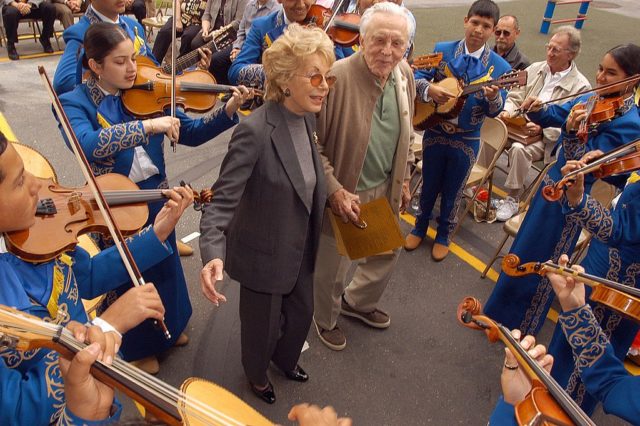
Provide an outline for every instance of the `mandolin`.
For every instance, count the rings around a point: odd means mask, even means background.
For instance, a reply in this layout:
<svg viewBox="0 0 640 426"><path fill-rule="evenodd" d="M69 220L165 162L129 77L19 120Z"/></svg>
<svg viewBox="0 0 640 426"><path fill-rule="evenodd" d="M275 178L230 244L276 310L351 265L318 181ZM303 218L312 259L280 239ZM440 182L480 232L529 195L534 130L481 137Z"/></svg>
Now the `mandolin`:
<svg viewBox="0 0 640 426"><path fill-rule="evenodd" d="M273 426L274 424L232 393L214 383L198 378L190 378L184 381L179 390L116 357L110 366L98 360L92 367L91 372L99 380L118 389L142 405L159 420L171 426L185 425L264 426ZM0 304L0 346L22 351L44 347L56 351L65 358L70 359L87 345L76 340L69 330L59 325L45 322L39 318Z"/></svg>
<svg viewBox="0 0 640 426"><path fill-rule="evenodd" d="M437 104L433 101L429 102L421 102L416 98L413 122L414 127L418 130L425 130L434 126L443 121L457 117L464 105L466 97L481 90L485 87L492 85L508 89L514 87L525 85L527 81L527 73L525 70L515 71L503 75L497 79L468 85L464 86L461 80L452 77L446 78L436 83L430 83L445 89L455 95L444 104Z"/></svg>

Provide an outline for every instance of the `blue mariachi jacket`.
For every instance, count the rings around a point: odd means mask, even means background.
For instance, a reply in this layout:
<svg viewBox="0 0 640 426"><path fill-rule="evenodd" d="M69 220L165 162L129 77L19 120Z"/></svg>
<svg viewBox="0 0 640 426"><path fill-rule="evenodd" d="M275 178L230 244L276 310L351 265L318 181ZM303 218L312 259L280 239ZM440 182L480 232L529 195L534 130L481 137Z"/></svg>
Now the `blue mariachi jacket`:
<svg viewBox="0 0 640 426"><path fill-rule="evenodd" d="M25 262L8 253L0 253L0 304L10 306L53 323L65 325L72 320L85 323L87 318L81 299L91 299L127 282L129 277L115 247L103 251L92 258L79 246L73 251L62 255L53 261L37 264ZM69 413L64 414L64 387L58 365L58 354L47 349L38 349L22 352L4 348L0 352L0 424L46 425L61 419L62 424L72 424L78 421ZM130 239L129 246L138 265L144 270L172 254L170 246L159 241L149 226L138 235Z"/></svg>
<svg viewBox="0 0 640 426"><path fill-rule="evenodd" d="M278 38L282 35L286 27L285 16L283 10L279 10L268 15L255 19L248 34L239 54L233 62L228 73L228 77L231 84L240 85L238 84L263 88L265 77L263 68L261 64L262 53Z"/></svg>
<svg viewBox="0 0 640 426"><path fill-rule="evenodd" d="M621 361L615 356L613 348L604 334L589 305L585 305L580 308L560 314L558 319L567 340L571 345L577 366L580 370L581 379L585 384L589 393L597 397L602 403L605 412L619 417L635 425L640 424L640 377L632 376L628 374ZM514 407L501 398L491 417L490 424L498 426L516 425Z"/></svg>
<svg viewBox="0 0 640 426"><path fill-rule="evenodd" d="M70 91L82 82L82 75L84 71L80 57L83 53L83 43L85 34L89 26L93 23L101 22L100 18L93 10L90 5L84 16L75 24L65 30L63 36L66 45L65 49L56 69L53 83L54 89L59 95ZM134 42L134 46L138 55L142 55L148 57L158 65L158 62L153 55L151 47L146 42L146 40L144 28L135 20L126 16L119 16L120 25L129 35Z"/></svg>
<svg viewBox="0 0 640 426"><path fill-rule="evenodd" d="M477 83L497 78L511 70L510 65L486 45L479 61L465 53L465 40L435 43L434 53L443 52L443 58L438 68L427 70L419 70L415 72L416 87L418 99L423 100L425 95L432 80L437 82L447 77L455 77L463 80L465 84ZM469 95L458 117L457 127L467 133L466 137L478 136L485 116L495 117L502 111L506 97L506 90L500 90L500 95L493 101L486 100L482 91Z"/></svg>
<svg viewBox="0 0 640 426"><path fill-rule="evenodd" d="M116 108L122 104L119 98L105 96L98 86L95 79L90 78L86 83L76 87L73 91L60 96L60 100L72 127L95 174L116 173L129 176L134 156L134 147L139 146L143 147L159 171L162 181L166 178L163 148L164 134L147 135L144 131L141 120L127 121L111 121L108 126L103 126L105 122L98 117L98 108L105 99L111 98ZM238 123L237 113L231 120L222 107L199 119L192 119L180 111L175 112L181 123L179 143L190 146L199 146Z"/></svg>

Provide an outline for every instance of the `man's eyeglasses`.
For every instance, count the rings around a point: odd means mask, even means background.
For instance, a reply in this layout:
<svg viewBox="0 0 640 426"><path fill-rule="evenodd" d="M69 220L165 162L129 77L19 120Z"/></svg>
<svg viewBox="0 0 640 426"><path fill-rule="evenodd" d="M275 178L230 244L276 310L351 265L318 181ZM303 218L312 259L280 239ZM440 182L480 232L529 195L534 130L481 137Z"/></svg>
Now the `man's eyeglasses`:
<svg viewBox="0 0 640 426"><path fill-rule="evenodd" d="M565 51L570 51L570 49L563 48L559 48L556 46L551 45L548 43L546 43L545 46L546 50L554 54L558 54Z"/></svg>
<svg viewBox="0 0 640 426"><path fill-rule="evenodd" d="M506 30L495 30L495 35L499 37L503 35L506 37L509 37L511 34L511 32Z"/></svg>
<svg viewBox="0 0 640 426"><path fill-rule="evenodd" d="M337 80L336 76L325 76L319 73L316 73L311 75L295 74L298 76L310 79L310 84L314 87L319 87L324 80L329 88L333 86Z"/></svg>

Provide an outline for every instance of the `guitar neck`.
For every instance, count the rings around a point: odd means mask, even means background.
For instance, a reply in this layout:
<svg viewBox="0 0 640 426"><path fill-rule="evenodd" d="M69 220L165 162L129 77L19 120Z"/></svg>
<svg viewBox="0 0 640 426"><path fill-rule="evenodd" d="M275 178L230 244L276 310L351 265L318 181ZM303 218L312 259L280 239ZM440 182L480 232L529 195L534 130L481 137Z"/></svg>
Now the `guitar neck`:
<svg viewBox="0 0 640 426"><path fill-rule="evenodd" d="M200 59L200 56L197 49L195 49L190 52L176 59L176 63L175 68L176 73L180 73L186 69L198 63ZM201 46L200 49L208 48L213 53L217 52L218 48L215 42L215 39L213 39ZM170 62L165 64L162 68L164 73L171 74L171 66Z"/></svg>
<svg viewBox="0 0 640 426"><path fill-rule="evenodd" d="M116 357L112 364L108 365L98 361L92 365L91 372L100 381L116 388L140 403L147 409L166 424L178 426L183 424L181 415L177 407L177 402L167 394L179 395L180 391L133 367ZM76 341L65 329L59 338L53 338L57 346L55 349L65 357L70 359L87 345Z"/></svg>
<svg viewBox="0 0 640 426"><path fill-rule="evenodd" d="M462 95L460 96L465 96L476 92L487 86L494 85L501 87L505 84L504 82L496 81L486 81L488 82L477 83L469 85L463 88Z"/></svg>

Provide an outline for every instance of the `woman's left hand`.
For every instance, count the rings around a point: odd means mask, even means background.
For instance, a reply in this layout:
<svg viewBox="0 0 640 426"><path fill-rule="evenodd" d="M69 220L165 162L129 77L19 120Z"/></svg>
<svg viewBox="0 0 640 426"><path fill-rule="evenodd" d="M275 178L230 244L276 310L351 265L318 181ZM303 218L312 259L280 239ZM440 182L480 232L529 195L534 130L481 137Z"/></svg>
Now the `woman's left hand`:
<svg viewBox="0 0 640 426"><path fill-rule="evenodd" d="M245 102L253 97L253 92L244 86L242 85L231 88L232 92L232 96L226 104L225 107L225 111L229 118L232 118L235 113Z"/></svg>
<svg viewBox="0 0 640 426"><path fill-rule="evenodd" d="M529 378L520 367L514 354L507 348L505 348L505 357L501 377L501 384L505 402L515 406L524 399L531 390L532 386ZM553 357L547 354L545 346L541 345L535 345L535 338L532 336L526 336L520 343L521 347L529 352L527 353L542 367L549 373L553 365ZM522 333L518 330L513 330L512 335L516 340L520 339Z"/></svg>

